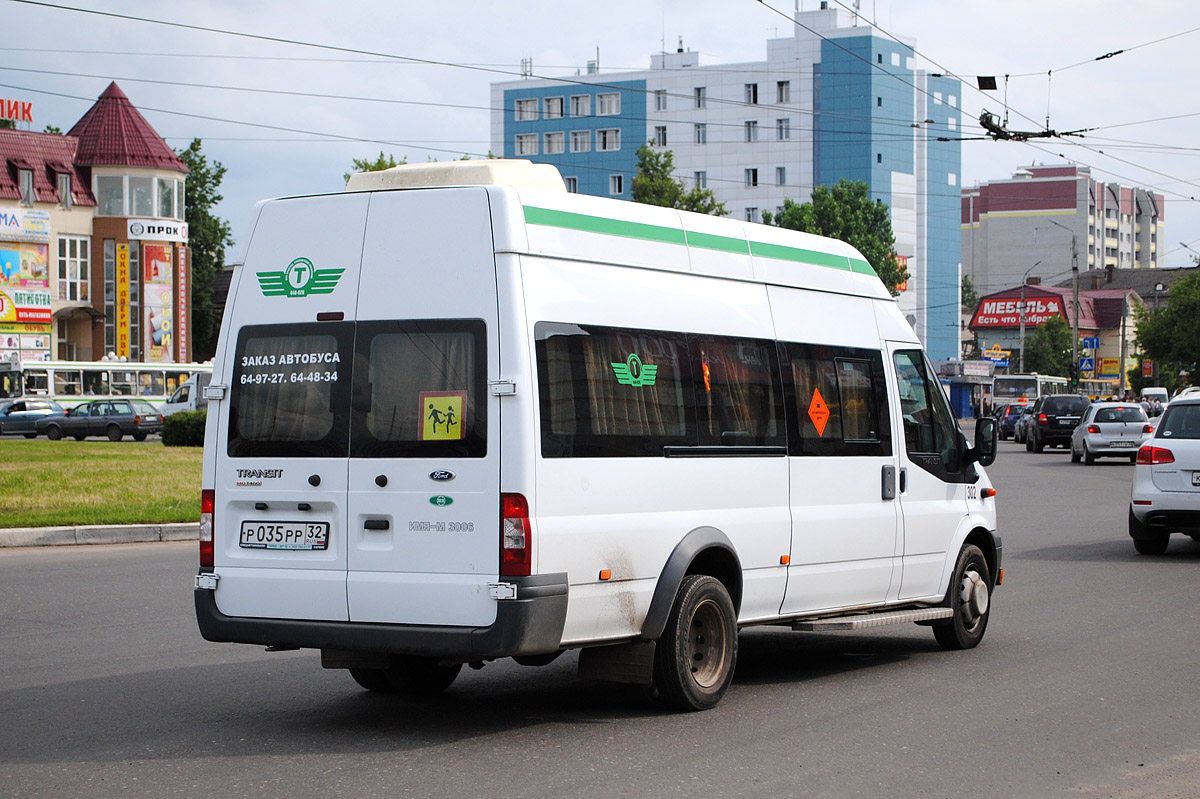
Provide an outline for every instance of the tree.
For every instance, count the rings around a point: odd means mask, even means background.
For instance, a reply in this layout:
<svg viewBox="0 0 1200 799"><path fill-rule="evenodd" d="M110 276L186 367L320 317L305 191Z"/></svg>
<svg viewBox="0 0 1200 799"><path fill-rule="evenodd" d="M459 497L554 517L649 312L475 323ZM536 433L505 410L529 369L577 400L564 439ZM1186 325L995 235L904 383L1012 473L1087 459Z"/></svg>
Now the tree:
<svg viewBox="0 0 1200 799"><path fill-rule="evenodd" d="M1135 309L1138 349L1148 358L1159 362L1159 374L1177 374L1185 370L1190 373L1190 379L1195 380L1196 369L1200 356L1200 271L1178 281L1171 287L1169 304L1151 312L1143 308Z"/></svg>
<svg viewBox="0 0 1200 799"><path fill-rule="evenodd" d="M1026 371L1058 376L1067 376L1070 372L1072 349L1072 333L1070 325L1061 316L1052 316L1028 337L1024 362Z"/></svg>
<svg viewBox="0 0 1200 799"><path fill-rule="evenodd" d="M344 180L348 182L351 174L374 171L380 171L404 164L407 164L407 156L397 162L392 154L386 154L381 150L377 158L373 160L356 158L352 160L353 173L344 173Z"/></svg>
<svg viewBox="0 0 1200 799"><path fill-rule="evenodd" d="M688 190L683 183L673 176L673 154L670 150L657 151L648 142L637 150L638 165L636 174L632 182L632 198L636 202L719 216L727 214L725 203L717 201L712 191L695 186Z"/></svg>
<svg viewBox="0 0 1200 799"><path fill-rule="evenodd" d="M48 134L63 135L62 130L56 126L52 125L48 125L44 128L43 132Z"/></svg>
<svg viewBox="0 0 1200 799"><path fill-rule="evenodd" d="M843 179L833 186L816 186L810 201L801 204L786 198L780 215L764 212L764 223L838 239L856 248L867 260L893 296L899 293L899 288L909 277L907 270L900 266L894 249L895 241L887 205L869 198L866 182Z"/></svg>
<svg viewBox="0 0 1200 799"><path fill-rule="evenodd" d="M209 163L206 156L201 153L201 140L197 138L184 150L177 153L190 170L185 183L185 220L188 225L189 245L191 260L192 360L205 361L214 355L223 309L215 305L213 287L215 275L224 268L225 248L233 245L230 224L212 213L212 208L224 198L218 190L227 169L219 162Z"/></svg>
<svg viewBox="0 0 1200 799"><path fill-rule="evenodd" d="M964 313L973 313L978 305L980 298L969 275L963 275L961 286L961 306Z"/></svg>

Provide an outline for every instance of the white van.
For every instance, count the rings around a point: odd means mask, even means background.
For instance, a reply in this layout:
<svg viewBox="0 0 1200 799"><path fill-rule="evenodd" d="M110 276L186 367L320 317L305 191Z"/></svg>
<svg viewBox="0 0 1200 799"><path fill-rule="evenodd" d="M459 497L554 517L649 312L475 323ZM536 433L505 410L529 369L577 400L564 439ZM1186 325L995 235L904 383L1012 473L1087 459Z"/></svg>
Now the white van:
<svg viewBox="0 0 1200 799"><path fill-rule="evenodd" d="M978 420L974 447L967 446L915 334L865 259L845 243L756 224L568 193L554 167L505 160L407 166L352 177L344 194L275 199L256 206L242 260L232 280L215 364L204 457L200 558L195 595L199 627L207 640L320 650L324 667L346 669L365 689L432 693L448 687L463 666L509 656L534 666L577 648L580 676L633 684L666 706L698 710L716 705L734 675L739 627L769 624L804 630L856 629L903 621L927 625L948 649L973 648L984 634L1002 561L993 490L982 468L996 456L995 420Z"/></svg>
<svg viewBox="0 0 1200 799"><path fill-rule="evenodd" d="M204 391L210 383L212 375L208 372L198 372L186 379L172 394L163 405L163 416L166 417L181 411L189 411L206 410L208 401L204 396Z"/></svg>

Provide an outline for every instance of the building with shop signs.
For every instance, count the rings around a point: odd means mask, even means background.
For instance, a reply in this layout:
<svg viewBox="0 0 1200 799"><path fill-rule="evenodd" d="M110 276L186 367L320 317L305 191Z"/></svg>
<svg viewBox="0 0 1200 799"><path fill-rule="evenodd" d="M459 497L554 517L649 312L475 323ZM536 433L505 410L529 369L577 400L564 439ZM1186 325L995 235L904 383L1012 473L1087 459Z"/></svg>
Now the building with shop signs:
<svg viewBox="0 0 1200 799"><path fill-rule="evenodd" d="M0 131L0 358L7 360L98 360L111 353L135 362L189 362L190 278L187 226L184 220L184 186L188 168L155 131L114 82L66 135L6 129Z"/></svg>
<svg viewBox="0 0 1200 799"><path fill-rule="evenodd" d="M1008 367L996 373L1018 373L1021 347L1021 313L1023 292L1025 313L1025 348L1035 332L1051 318L1060 318L1070 327L1074 321L1073 288L1060 286L1050 287L1033 283L1022 288L1017 286L981 297L968 325L978 348L975 356L988 358L990 353L1007 352ZM1135 309L1143 305L1142 298L1132 288L1089 288L1079 290L1079 334L1085 345L1079 353L1085 368L1080 371L1080 379L1109 381L1113 393L1124 386L1122 375L1135 365L1136 338Z"/></svg>

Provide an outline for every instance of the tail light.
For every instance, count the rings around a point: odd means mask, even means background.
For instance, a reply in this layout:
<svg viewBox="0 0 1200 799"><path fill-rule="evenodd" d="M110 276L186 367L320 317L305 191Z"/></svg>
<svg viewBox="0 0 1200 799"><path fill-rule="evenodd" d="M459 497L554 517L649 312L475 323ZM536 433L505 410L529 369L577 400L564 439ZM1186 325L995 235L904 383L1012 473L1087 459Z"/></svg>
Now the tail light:
<svg viewBox="0 0 1200 799"><path fill-rule="evenodd" d="M1145 424L1142 429L1143 434L1150 434L1154 432L1154 427L1150 424Z"/></svg>
<svg viewBox="0 0 1200 799"><path fill-rule="evenodd" d="M1102 432L1098 426L1093 424L1088 426L1087 432L1091 434L1098 434Z"/></svg>
<svg viewBox="0 0 1200 799"><path fill-rule="evenodd" d="M501 576L527 576L531 575L532 555L532 537L527 499L521 494L505 493L501 496L501 555L500 572Z"/></svg>
<svg viewBox="0 0 1200 799"><path fill-rule="evenodd" d="M139 415L135 415L134 420L135 424L140 424L142 420L141 416Z"/></svg>
<svg viewBox="0 0 1200 799"><path fill-rule="evenodd" d="M1136 462L1137 464L1152 465L1174 463L1175 460L1172 452L1165 448L1149 445L1145 445L1139 449Z"/></svg>
<svg viewBox="0 0 1200 799"><path fill-rule="evenodd" d="M201 495L201 509L199 529L200 567L214 567L213 515L215 500L215 492L211 489L203 489Z"/></svg>
<svg viewBox="0 0 1200 799"><path fill-rule="evenodd" d="M1038 420L1038 425L1048 425L1048 419L1046 413L1040 413Z"/></svg>

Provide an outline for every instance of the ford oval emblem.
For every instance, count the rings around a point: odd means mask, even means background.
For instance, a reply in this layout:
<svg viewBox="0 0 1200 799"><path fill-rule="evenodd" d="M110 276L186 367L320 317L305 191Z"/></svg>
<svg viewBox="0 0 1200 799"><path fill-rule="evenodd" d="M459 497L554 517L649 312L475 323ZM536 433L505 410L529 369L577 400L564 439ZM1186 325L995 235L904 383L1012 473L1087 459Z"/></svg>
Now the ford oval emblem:
<svg viewBox="0 0 1200 799"><path fill-rule="evenodd" d="M456 476L454 472L447 470L436 470L430 473L430 479L437 481L448 481L453 480Z"/></svg>

